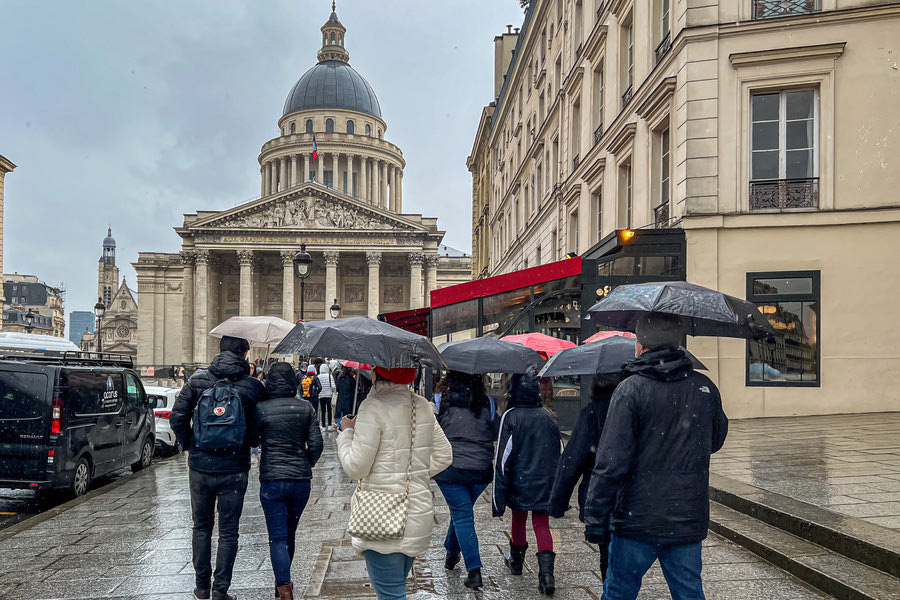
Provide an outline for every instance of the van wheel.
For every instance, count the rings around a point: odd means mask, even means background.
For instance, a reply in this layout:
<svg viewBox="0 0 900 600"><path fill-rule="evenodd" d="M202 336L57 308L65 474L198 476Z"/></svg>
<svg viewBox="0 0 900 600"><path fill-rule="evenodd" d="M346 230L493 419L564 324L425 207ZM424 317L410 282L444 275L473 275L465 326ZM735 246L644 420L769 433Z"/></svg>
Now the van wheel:
<svg viewBox="0 0 900 600"><path fill-rule="evenodd" d="M139 460L131 465L132 472L137 472L150 466L154 450L153 442L149 438L144 441Z"/></svg>
<svg viewBox="0 0 900 600"><path fill-rule="evenodd" d="M81 458L76 465L73 475L71 490L74 497L79 497L83 495L88 491L90 484L90 466L86 459Z"/></svg>

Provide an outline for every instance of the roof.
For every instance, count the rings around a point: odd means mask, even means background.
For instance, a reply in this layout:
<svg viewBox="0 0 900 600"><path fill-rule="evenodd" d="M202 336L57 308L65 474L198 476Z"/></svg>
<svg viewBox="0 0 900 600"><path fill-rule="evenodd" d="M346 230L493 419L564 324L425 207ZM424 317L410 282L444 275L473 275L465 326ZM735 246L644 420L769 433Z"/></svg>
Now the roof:
<svg viewBox="0 0 900 600"><path fill-rule="evenodd" d="M417 309L384 313L378 315L379 320L411 332L424 336L428 336L428 317L431 309L427 307Z"/></svg>
<svg viewBox="0 0 900 600"><path fill-rule="evenodd" d="M440 257L461 258L470 256L464 252L443 244L439 245L438 253Z"/></svg>
<svg viewBox="0 0 900 600"><path fill-rule="evenodd" d="M283 114L287 115L291 113L305 110L330 108L347 110L369 114L381 119L382 115L379 102L373 89L367 81L347 63L339 60L323 60L307 71L292 88L286 99Z"/></svg>

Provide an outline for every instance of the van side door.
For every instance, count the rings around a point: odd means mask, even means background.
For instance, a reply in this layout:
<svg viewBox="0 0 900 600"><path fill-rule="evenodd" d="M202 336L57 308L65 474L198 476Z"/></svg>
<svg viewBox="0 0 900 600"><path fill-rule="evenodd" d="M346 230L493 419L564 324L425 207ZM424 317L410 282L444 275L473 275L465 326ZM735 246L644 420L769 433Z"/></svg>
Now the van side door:
<svg viewBox="0 0 900 600"><path fill-rule="evenodd" d="M124 459L124 464L129 465L135 462L140 458L141 446L147 434L151 429L149 418L151 412L148 406L145 391L140 381L132 373L125 372L126 390L125 410L123 431L124 437L123 451Z"/></svg>
<svg viewBox="0 0 900 600"><path fill-rule="evenodd" d="M84 439L94 464L94 476L104 474L122 467L124 458L122 452L124 417L123 413L125 397L124 382L121 374L90 370L71 369L66 372L66 406L71 418L66 425L67 434L71 429L70 441L79 438Z"/></svg>

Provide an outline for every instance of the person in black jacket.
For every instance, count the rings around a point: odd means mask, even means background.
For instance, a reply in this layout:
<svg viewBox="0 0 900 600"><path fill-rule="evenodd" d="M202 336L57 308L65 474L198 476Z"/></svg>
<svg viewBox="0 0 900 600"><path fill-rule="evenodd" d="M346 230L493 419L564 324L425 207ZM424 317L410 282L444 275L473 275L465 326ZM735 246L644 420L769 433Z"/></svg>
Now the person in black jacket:
<svg viewBox="0 0 900 600"><path fill-rule="evenodd" d="M270 367L267 378L267 399L256 406L257 435L262 448L260 463L260 499L265 515L270 547L270 555L280 600L293 600L291 565L294 556L296 531L300 517L308 501L311 488L312 468L321 456L323 449L323 439L316 420L316 414L310 403L297 397L297 379L292 367L287 363L279 362Z"/></svg>
<svg viewBox="0 0 900 600"><path fill-rule="evenodd" d="M551 492L550 509L550 517L562 518L567 510L575 485L581 480L578 490L579 519L584 523L585 501L598 445L605 423L611 397L620 378L617 376L595 375L592 382L591 402L582 409L560 460ZM608 536L599 543L601 574L605 579L608 565Z"/></svg>
<svg viewBox="0 0 900 600"><path fill-rule="evenodd" d="M445 378L445 385L437 419L450 443L453 453L453 463L434 478L446 500L450 511L451 518L444 544L446 551L445 568L453 570L460 561L460 551L464 557L467 576L464 585L472 589L483 587L481 571L482 566L474 520L474 505L492 479L494 444L499 428L499 420L494 410L492 401L485 395L483 376L450 371Z"/></svg>
<svg viewBox="0 0 900 600"><path fill-rule="evenodd" d="M722 448L728 425L718 390L708 377L694 371L685 350L678 349L683 334L678 318L651 312L636 323L638 359L626 366L627 377L614 392L598 450L585 504L586 540L597 543L611 530L608 573L604 583L604 600L636 599L643 576L658 558L673 598L704 598L701 577L701 542L707 535L709 515L708 487L710 455Z"/></svg>
<svg viewBox="0 0 900 600"><path fill-rule="evenodd" d="M249 343L244 339L226 336L220 341L220 353L213 359L208 369L195 372L183 387L171 411L170 424L179 443L189 451L189 475L193 524L192 546L196 585L194 600L229 600L228 592L238 547L238 531L251 461L250 453L254 427L254 412L256 404L266 394L263 386L257 379L249 377L250 367L245 357L249 349ZM194 442L192 427L194 412L203 392L224 378L233 385L241 399L246 429L244 442L239 448L210 451L201 450ZM219 517L219 538L214 581L211 588L211 537L217 509Z"/></svg>
<svg viewBox="0 0 900 600"><path fill-rule="evenodd" d="M532 511L532 524L538 545L539 591L544 594L552 595L555 591L553 543L549 527L550 494L561 450L560 432L556 418L543 406L537 376L533 369L524 375L518 374L511 378L509 398L506 411L501 419L494 473L493 492L493 516L502 516L507 506L512 510L512 525L510 551L504 560L513 575L521 575L524 559L528 546L526 539L527 512Z"/></svg>
<svg viewBox="0 0 900 600"><path fill-rule="evenodd" d="M335 408L335 420L339 423L344 416L352 414L354 403L354 393L356 386L356 379L359 375L355 369L351 369L347 367L342 367L336 381L338 396Z"/></svg>

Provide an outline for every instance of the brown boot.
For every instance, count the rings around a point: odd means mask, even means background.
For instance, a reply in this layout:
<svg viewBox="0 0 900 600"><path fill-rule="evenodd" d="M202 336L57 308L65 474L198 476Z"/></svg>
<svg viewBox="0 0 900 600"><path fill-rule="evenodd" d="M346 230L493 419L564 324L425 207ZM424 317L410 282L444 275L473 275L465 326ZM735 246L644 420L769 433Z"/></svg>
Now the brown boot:
<svg viewBox="0 0 900 600"><path fill-rule="evenodd" d="M279 595L279 600L293 600L293 583L292 582L276 587Z"/></svg>

